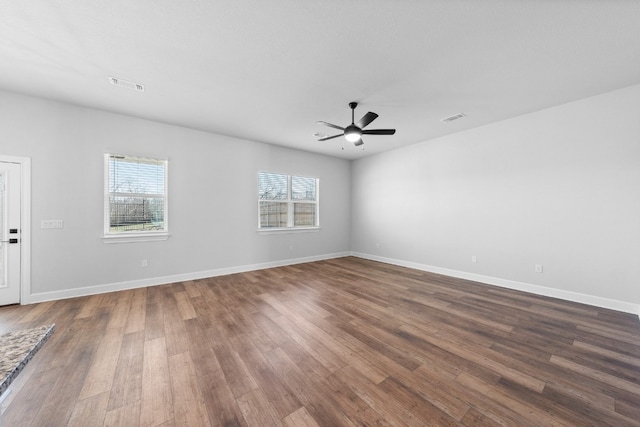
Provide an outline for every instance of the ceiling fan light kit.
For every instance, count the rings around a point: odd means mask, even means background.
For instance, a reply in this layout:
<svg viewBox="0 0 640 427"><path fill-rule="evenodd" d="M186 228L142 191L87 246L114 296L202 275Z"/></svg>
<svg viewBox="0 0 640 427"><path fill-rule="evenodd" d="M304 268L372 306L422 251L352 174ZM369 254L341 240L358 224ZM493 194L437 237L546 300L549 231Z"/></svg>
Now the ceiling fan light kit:
<svg viewBox="0 0 640 427"><path fill-rule="evenodd" d="M319 138L318 141L324 141L342 136L344 136L347 141L354 143L355 146L359 146L363 145L362 135L391 135L395 134L395 129L380 129L362 130L379 116L375 113L371 112L366 113L356 124L354 120L354 112L358 102L352 102L348 104L352 111L352 123L346 127L339 126L323 121L319 121L316 123L320 124L343 131L343 133L331 136L324 136ZM314 136L318 137L320 135L317 131Z"/></svg>
<svg viewBox="0 0 640 427"><path fill-rule="evenodd" d="M350 142L354 142L358 141L361 137L362 132L361 131L357 126L353 125L349 125L349 126L345 128L345 130L344 135L346 140Z"/></svg>

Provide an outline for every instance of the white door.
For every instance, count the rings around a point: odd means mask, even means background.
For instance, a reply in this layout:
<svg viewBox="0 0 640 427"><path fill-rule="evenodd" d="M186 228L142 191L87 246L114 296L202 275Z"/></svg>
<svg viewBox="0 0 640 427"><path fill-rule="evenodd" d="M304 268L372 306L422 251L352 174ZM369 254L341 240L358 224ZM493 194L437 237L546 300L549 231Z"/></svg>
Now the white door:
<svg viewBox="0 0 640 427"><path fill-rule="evenodd" d="M16 163L0 162L0 306L4 305L20 303L21 270L20 254L21 238L20 210L21 194L21 185L20 181L21 171L21 165Z"/></svg>

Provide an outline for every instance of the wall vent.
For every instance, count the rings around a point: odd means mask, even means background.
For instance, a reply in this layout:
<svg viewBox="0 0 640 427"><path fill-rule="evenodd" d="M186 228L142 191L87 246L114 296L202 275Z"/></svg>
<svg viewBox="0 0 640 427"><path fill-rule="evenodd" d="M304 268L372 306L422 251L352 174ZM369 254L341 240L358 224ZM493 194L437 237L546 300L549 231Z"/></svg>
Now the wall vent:
<svg viewBox="0 0 640 427"><path fill-rule="evenodd" d="M141 92L144 92L144 85L137 83L121 79L116 77L110 76L108 78L111 84L113 85L122 87Z"/></svg>
<svg viewBox="0 0 640 427"><path fill-rule="evenodd" d="M464 113L459 113L442 119L440 120L444 123L446 123L451 122L462 118L466 116Z"/></svg>

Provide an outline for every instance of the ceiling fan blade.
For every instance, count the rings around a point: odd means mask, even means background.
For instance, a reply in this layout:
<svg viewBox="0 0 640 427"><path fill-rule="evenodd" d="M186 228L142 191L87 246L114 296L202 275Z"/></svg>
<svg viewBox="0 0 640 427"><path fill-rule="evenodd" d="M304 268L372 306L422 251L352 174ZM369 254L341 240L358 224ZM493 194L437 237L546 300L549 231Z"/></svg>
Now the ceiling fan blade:
<svg viewBox="0 0 640 427"><path fill-rule="evenodd" d="M322 124L330 127L344 131L344 128L324 121L318 121L315 123L320 124Z"/></svg>
<svg viewBox="0 0 640 427"><path fill-rule="evenodd" d="M364 144L363 140L361 138L359 139L358 140L354 142L354 144L356 147L360 146Z"/></svg>
<svg viewBox="0 0 640 427"><path fill-rule="evenodd" d="M378 117L378 114L371 112L367 112L356 124L357 126L362 129L363 128L369 124Z"/></svg>
<svg viewBox="0 0 640 427"><path fill-rule="evenodd" d="M371 130L364 130L363 129L362 134L375 135L394 135L396 131L395 129L373 129Z"/></svg>
<svg viewBox="0 0 640 427"><path fill-rule="evenodd" d="M329 136L318 139L318 141L325 141L342 136L344 135L342 134L337 134L339 135Z"/></svg>

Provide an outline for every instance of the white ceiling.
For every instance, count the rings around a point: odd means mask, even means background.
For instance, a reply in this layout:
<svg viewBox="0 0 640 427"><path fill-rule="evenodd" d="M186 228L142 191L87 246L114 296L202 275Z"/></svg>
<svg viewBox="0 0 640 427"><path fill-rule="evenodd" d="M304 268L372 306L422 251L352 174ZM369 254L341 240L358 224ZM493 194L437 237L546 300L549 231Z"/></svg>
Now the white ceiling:
<svg viewBox="0 0 640 427"><path fill-rule="evenodd" d="M308 0L0 0L0 89L17 92L222 134L353 159L493 122L627 86L640 83L640 1L628 0ZM381 116L366 128L397 128L395 136L367 136L364 151L339 138L319 143L313 135L314 131L333 135L332 129L314 123L319 119L343 126L350 123L349 101L357 101L356 120L369 110ZM108 75L145 85L144 94L109 84ZM445 125L440 119L461 112L468 116Z"/></svg>

